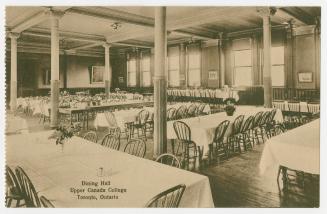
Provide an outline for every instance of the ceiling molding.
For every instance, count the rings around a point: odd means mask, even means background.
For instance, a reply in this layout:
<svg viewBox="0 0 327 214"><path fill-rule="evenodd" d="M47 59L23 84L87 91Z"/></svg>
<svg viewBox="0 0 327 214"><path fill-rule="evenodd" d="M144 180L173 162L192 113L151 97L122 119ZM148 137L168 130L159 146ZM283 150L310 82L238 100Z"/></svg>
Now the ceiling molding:
<svg viewBox="0 0 327 214"><path fill-rule="evenodd" d="M44 21L49 18L49 9L46 9L33 15L29 17L17 25L12 28L11 31L13 32L20 33L25 30L38 24Z"/></svg>
<svg viewBox="0 0 327 214"><path fill-rule="evenodd" d="M276 15L291 20L293 20L296 25L309 25L314 24L314 18L308 15L300 9L295 9L293 6L292 9L289 7L281 7L277 9Z"/></svg>

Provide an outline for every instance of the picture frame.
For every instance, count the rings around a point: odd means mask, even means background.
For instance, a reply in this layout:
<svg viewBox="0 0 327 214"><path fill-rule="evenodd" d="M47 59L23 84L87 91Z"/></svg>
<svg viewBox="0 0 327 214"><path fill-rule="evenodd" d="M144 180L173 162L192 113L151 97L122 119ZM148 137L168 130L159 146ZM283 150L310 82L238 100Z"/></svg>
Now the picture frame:
<svg viewBox="0 0 327 214"><path fill-rule="evenodd" d="M300 72L302 73L298 73L298 79L299 83L309 83L313 82L313 73L311 72Z"/></svg>
<svg viewBox="0 0 327 214"><path fill-rule="evenodd" d="M217 80L218 78L218 74L217 76L218 72L217 70L211 70L213 71L209 71L208 74L208 79L211 80Z"/></svg>
<svg viewBox="0 0 327 214"><path fill-rule="evenodd" d="M104 66L92 66L91 77L91 84L93 84L104 83Z"/></svg>

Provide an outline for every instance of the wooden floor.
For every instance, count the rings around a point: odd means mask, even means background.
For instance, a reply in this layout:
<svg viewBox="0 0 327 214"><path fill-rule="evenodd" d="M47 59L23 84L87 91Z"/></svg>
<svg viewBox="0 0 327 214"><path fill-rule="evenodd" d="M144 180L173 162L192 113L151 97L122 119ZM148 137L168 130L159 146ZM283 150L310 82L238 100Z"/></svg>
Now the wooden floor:
<svg viewBox="0 0 327 214"><path fill-rule="evenodd" d="M260 176L259 169L259 164L264 144L259 144L251 151L233 157L222 163L207 167L197 172L209 177L215 207L300 207L319 207L319 190L311 188L310 184L305 186L305 189L299 188L292 189L292 190L285 193L279 191L276 179L277 173L276 171L268 171L264 176ZM34 117L30 117L22 116L27 119L30 132L45 130L49 130L50 128L48 123L42 124L38 123L38 119ZM153 143L152 136L149 136L147 143L147 147L146 158L152 159L153 153ZM106 134L107 129L102 129L99 133L99 140ZM126 143L125 138L121 140L121 151ZM89 124L93 124L92 120Z"/></svg>

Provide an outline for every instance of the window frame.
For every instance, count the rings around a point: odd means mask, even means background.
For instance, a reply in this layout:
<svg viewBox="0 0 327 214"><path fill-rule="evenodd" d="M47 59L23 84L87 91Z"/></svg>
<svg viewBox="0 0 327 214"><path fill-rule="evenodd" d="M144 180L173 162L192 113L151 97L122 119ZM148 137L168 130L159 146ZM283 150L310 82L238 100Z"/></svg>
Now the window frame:
<svg viewBox="0 0 327 214"><path fill-rule="evenodd" d="M246 87L250 86L250 87L254 85L254 81L253 66L253 49L245 48L247 49L243 48L245 49L240 49L232 50L233 60L233 85L236 86L246 86ZM238 68L251 68L251 84L249 85L236 85L236 69ZM249 51L251 54L251 61L250 66L248 65L236 66L235 59L236 57L235 52L239 52L240 51Z"/></svg>

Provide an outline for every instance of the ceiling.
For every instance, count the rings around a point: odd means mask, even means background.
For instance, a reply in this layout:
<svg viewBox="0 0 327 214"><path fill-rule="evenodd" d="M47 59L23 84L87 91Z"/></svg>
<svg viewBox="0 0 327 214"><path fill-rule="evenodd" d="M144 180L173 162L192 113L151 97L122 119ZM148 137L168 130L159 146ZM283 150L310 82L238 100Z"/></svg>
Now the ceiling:
<svg viewBox="0 0 327 214"><path fill-rule="evenodd" d="M61 51L65 50L71 53L90 51L96 56L103 56L103 50L102 43L106 41L112 44L111 52L135 47L142 48L150 48L154 46L154 27L155 11L154 7L142 7L138 6L128 7L51 7L14 6L8 6L6 9L6 30L21 33L18 43L18 47L27 51L33 47L43 49L50 48L50 20L47 11L52 10L61 11L65 14L59 19L60 47ZM168 44L178 43L188 41L217 39L220 32L228 33L260 28L262 25L262 19L257 7L174 7L167 6L166 11L168 38ZM272 26L280 26L285 24L290 21L296 26L309 25L315 24L316 17L320 17L321 12L320 7L279 7L271 18L271 22ZM7 49L11 46L7 38ZM114 25L118 25L117 29L114 29Z"/></svg>

